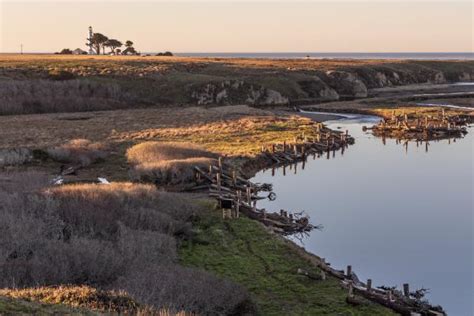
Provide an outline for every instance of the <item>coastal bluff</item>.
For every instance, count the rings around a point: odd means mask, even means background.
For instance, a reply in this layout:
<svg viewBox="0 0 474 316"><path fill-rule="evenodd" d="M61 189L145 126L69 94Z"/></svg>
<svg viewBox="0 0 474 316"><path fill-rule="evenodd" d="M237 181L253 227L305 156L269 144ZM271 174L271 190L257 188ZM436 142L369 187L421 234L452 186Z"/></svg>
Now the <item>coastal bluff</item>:
<svg viewBox="0 0 474 316"><path fill-rule="evenodd" d="M376 89L412 85L424 85L474 81L474 60L347 60L325 59L259 59L213 58L114 56L65 56L43 55L1 55L0 60L0 99L5 106L0 110L0 114L15 114L57 112L72 112L157 106L216 105L230 105L245 104L255 106L282 105L299 105L366 98Z"/></svg>

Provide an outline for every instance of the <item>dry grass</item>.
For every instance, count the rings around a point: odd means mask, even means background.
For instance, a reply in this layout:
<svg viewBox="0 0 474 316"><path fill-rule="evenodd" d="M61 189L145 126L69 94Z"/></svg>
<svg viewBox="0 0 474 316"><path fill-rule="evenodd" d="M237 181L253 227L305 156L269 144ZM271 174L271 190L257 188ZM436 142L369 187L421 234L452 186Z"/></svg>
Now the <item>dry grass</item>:
<svg viewBox="0 0 474 316"><path fill-rule="evenodd" d="M153 182L156 184L166 184L175 185L188 183L194 179L195 174L194 167L198 167L205 169L209 167L209 165L216 165L216 160L214 159L200 157L202 158L191 158L185 159L169 160L139 164L134 166L130 173L131 179L149 182Z"/></svg>
<svg viewBox="0 0 474 316"><path fill-rule="evenodd" d="M88 140L84 139L74 139L60 146L48 149L47 152L52 159L60 162L75 163L81 164L82 166L86 166L91 164L101 159L105 159L108 155L107 148L104 144L100 143L94 143Z"/></svg>
<svg viewBox="0 0 474 316"><path fill-rule="evenodd" d="M134 164L157 163L166 160L177 160L202 157L211 158L217 158L216 154L211 153L203 148L194 144L188 143L166 142L145 142L140 144L139 144L132 147L127 150L127 158L130 164Z"/></svg>
<svg viewBox="0 0 474 316"><path fill-rule="evenodd" d="M40 287L20 289L0 289L0 295L12 298L21 299L49 304L61 304L78 307L107 312L113 312L122 313L124 312L133 313L138 310L139 304L129 297L126 293L118 291L110 291L98 290L89 286L84 285L80 286L64 285L65 286L44 287Z"/></svg>
<svg viewBox="0 0 474 316"><path fill-rule="evenodd" d="M165 184L176 185L191 182L194 178L194 167L197 166L202 168L206 168L210 165L215 165L216 161L217 155L208 151L196 145L188 143L173 143L167 142L163 143L157 142L144 142L127 149L127 158L132 167L130 173L130 177L135 180L150 182L157 184Z"/></svg>
<svg viewBox="0 0 474 316"><path fill-rule="evenodd" d="M267 146L271 144L284 141L289 142L293 141L296 136L301 136L303 132L308 137L315 136L314 122L310 119L297 116L283 116L279 117L271 116L251 116L241 118L225 120L204 124L200 124L187 127L147 129L136 132L130 132L114 135L114 139L130 140L134 141L164 139L172 141L183 141L190 142L201 145L208 150L231 156L247 155L251 156L260 153L262 146Z"/></svg>

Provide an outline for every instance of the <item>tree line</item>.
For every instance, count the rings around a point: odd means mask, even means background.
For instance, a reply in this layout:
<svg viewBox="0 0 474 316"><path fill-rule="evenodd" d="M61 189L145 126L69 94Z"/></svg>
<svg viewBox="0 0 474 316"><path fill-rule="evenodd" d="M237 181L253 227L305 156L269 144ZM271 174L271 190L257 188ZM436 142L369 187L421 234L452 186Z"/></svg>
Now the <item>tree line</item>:
<svg viewBox="0 0 474 316"><path fill-rule="evenodd" d="M134 44L132 41L128 40L124 44L120 41L116 39L110 39L106 36L100 33L93 33L92 38L89 38L86 44L88 47L92 47L99 56L101 53L106 54L106 48L110 48L110 54L116 54L116 55L120 54L127 55L137 55L138 53L133 46ZM121 47L125 45L125 48L122 52Z"/></svg>

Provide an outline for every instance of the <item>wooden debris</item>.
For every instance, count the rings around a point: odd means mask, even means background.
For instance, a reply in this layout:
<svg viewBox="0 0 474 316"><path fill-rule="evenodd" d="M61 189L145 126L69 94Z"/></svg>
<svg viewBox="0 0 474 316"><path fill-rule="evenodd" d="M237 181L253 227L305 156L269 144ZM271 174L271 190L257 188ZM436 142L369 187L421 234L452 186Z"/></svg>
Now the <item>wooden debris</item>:
<svg viewBox="0 0 474 316"><path fill-rule="evenodd" d="M467 133L465 126L473 121L473 117L466 115L456 115L446 116L443 109L438 115L430 116L426 115L422 117L416 113L408 115L406 114L397 116L393 113L391 118L385 119L373 127L363 127L363 130L372 130L373 135L380 137L388 137L403 140L408 140L425 141L452 138L459 138Z"/></svg>

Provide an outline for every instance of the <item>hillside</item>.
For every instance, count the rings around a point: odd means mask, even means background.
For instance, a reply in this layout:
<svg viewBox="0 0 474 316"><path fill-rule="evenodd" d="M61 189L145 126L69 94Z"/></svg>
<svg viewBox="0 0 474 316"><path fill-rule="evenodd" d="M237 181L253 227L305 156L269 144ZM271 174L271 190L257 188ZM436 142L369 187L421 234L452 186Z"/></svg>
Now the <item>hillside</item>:
<svg viewBox="0 0 474 316"><path fill-rule="evenodd" d="M327 60L290 60L148 57L74 56L34 55L0 55L0 99L3 105L0 114L11 114L105 110L157 106L212 105L227 105L244 104L260 106L271 105L303 104L365 98L375 89L405 85L431 83L437 84L474 80L474 61Z"/></svg>

